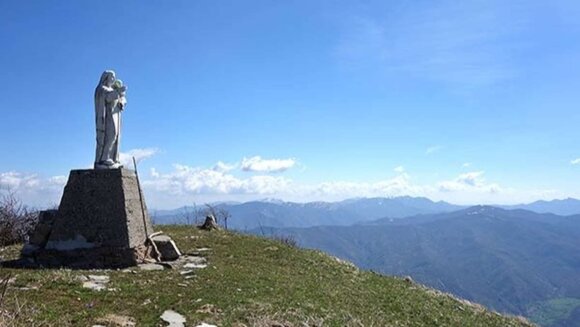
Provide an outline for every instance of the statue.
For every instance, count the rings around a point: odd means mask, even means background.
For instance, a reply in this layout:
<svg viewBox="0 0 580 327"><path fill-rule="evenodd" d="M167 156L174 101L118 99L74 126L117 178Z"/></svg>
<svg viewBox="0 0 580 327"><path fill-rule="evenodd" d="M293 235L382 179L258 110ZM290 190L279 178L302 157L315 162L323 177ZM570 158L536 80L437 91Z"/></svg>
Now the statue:
<svg viewBox="0 0 580 327"><path fill-rule="evenodd" d="M115 72L108 69L102 74L94 96L96 120L96 144L96 153L94 167L96 169L111 169L122 168L119 158L119 147L121 132L121 114L126 104L126 99L125 97L126 89L121 80L116 79Z"/></svg>

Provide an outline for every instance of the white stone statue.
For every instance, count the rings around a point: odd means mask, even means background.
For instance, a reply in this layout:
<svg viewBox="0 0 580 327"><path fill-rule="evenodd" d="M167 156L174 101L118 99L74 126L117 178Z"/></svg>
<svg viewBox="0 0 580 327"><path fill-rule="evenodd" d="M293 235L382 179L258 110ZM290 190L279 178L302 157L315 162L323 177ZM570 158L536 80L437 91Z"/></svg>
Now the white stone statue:
<svg viewBox="0 0 580 327"><path fill-rule="evenodd" d="M110 169L121 168L122 166L119 160L119 148L121 133L121 114L126 104L126 97L125 99L126 88L120 80L116 79L115 72L107 69L102 75L96 88L94 97L95 105L97 142L96 149L96 154L94 166L95 169Z"/></svg>

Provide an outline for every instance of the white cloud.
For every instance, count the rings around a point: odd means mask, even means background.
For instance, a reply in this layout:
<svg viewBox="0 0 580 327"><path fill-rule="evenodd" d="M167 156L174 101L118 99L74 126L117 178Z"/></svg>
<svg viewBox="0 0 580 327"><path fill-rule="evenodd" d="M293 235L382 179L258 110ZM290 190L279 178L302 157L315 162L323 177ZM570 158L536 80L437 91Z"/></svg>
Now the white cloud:
<svg viewBox="0 0 580 327"><path fill-rule="evenodd" d="M470 162L466 162L462 164L462 166L463 168L467 168L471 166L473 164Z"/></svg>
<svg viewBox="0 0 580 327"><path fill-rule="evenodd" d="M463 191L461 192L470 191L492 193L499 193L502 189L498 184L494 183L487 183L484 177L484 171L476 171L472 172L461 174L453 180L440 182L439 185L439 190L443 192L454 192Z"/></svg>
<svg viewBox="0 0 580 327"><path fill-rule="evenodd" d="M193 194L272 194L283 191L290 183L290 180L283 177L263 176L253 176L249 178L242 179L226 172L212 169L206 169L176 164L172 173L161 174L156 171L152 175L153 179L142 182L144 186L158 191L169 192L176 195Z"/></svg>
<svg viewBox="0 0 580 327"><path fill-rule="evenodd" d="M440 151L443 147L439 145L434 145L436 146L430 146L430 147L426 149L425 153L426 155L430 155Z"/></svg>
<svg viewBox="0 0 580 327"><path fill-rule="evenodd" d="M579 158L572 160L570 163L573 165L580 165L580 158Z"/></svg>
<svg viewBox="0 0 580 327"><path fill-rule="evenodd" d="M138 148L136 149L132 149L127 152L123 152L119 153L119 159L126 168L133 167L133 156L138 164L142 160L152 157L160 151L156 148Z"/></svg>
<svg viewBox="0 0 580 327"><path fill-rule="evenodd" d="M63 175L59 175L57 176L53 176L48 179L48 184L52 186L59 187L64 187L67 181L67 177Z"/></svg>
<svg viewBox="0 0 580 327"><path fill-rule="evenodd" d="M452 179L428 184L417 184L402 166L396 167L394 177L381 180L366 181L333 180L314 183L294 181L288 177L262 174L245 175L237 171L225 169L220 165L205 167L193 167L176 163L170 171L163 172L151 167L150 173L142 181L147 202L150 208L175 208L187 204L220 201L249 201L269 197L298 202L323 201L337 201L355 197L424 196L434 200L441 200L461 204L501 204L529 202L539 199L551 199L571 196L580 197L580 193L572 194L565 194L556 190L536 190L532 189L518 190L486 181L484 171L473 171L461 174ZM65 175L42 178L37 175L17 172L0 173L0 192L8 190L15 192L26 204L39 207L46 207L58 203L67 179Z"/></svg>
<svg viewBox="0 0 580 327"><path fill-rule="evenodd" d="M67 180L67 176L54 176L47 178L42 178L35 174L10 171L12 172L8 172L0 173L0 195L8 193L13 193L25 204L30 206L43 208L54 205L59 202L62 190Z"/></svg>
<svg viewBox="0 0 580 327"><path fill-rule="evenodd" d="M413 185L408 174L403 173L393 178L372 182L353 182L345 181L325 182L315 185L306 185L302 186L303 190L312 198L330 200L337 200L355 197L387 197L407 195L420 195L424 193L425 189L423 186Z"/></svg>
<svg viewBox="0 0 580 327"><path fill-rule="evenodd" d="M219 161L214 165L213 169L214 171L223 172L228 172L233 170L237 168L237 164L228 164L221 161Z"/></svg>
<svg viewBox="0 0 580 327"><path fill-rule="evenodd" d="M14 191L22 189L26 189L33 188L39 185L40 181L36 174L27 174L11 171L10 172L0 173L0 189Z"/></svg>
<svg viewBox="0 0 580 327"><path fill-rule="evenodd" d="M292 158L286 159L264 159L259 156L253 156L255 157L247 158L243 158L241 165L242 170L246 171L255 172L281 172L289 169L295 166L296 160Z"/></svg>

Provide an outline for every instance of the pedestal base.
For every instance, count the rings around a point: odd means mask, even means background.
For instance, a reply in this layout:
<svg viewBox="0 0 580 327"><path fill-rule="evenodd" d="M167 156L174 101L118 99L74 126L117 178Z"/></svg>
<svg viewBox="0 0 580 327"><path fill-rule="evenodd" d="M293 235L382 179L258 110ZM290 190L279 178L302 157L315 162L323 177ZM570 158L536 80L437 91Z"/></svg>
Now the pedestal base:
<svg viewBox="0 0 580 327"><path fill-rule="evenodd" d="M63 266L85 268L96 268L119 267L135 265L150 254L145 244L148 234L153 233L152 225L134 172L126 169L109 169L105 170L71 170L58 211L46 211L41 214L39 223L29 243L23 249L22 256L33 259L38 264L49 266Z"/></svg>

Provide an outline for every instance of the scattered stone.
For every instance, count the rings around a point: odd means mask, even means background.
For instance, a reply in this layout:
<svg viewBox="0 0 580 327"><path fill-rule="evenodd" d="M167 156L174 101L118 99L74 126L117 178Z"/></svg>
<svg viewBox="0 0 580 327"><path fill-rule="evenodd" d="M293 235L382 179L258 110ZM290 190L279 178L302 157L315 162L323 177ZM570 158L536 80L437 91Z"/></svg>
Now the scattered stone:
<svg viewBox="0 0 580 327"><path fill-rule="evenodd" d="M105 290L108 288L106 286L110 279L109 276L103 275L90 275L86 276L79 276L78 279L83 282L83 288L87 288L96 291L100 291Z"/></svg>
<svg viewBox="0 0 580 327"><path fill-rule="evenodd" d="M216 325L206 324L208 323L203 322L200 324L195 326L198 327L217 327Z"/></svg>
<svg viewBox="0 0 580 327"><path fill-rule="evenodd" d="M48 240L53 223L58 213L58 210L48 210L39 212L38 222L31 236L29 241L29 245L35 246L39 248L44 248Z"/></svg>
<svg viewBox="0 0 580 327"><path fill-rule="evenodd" d="M189 256L185 258L185 262L186 261L189 263L202 264L206 264L208 260L203 257L195 256Z"/></svg>
<svg viewBox="0 0 580 327"><path fill-rule="evenodd" d="M215 217L212 215L207 215L204 224L198 227L201 228L199 229L211 231L212 230L219 230L220 228L216 221Z"/></svg>
<svg viewBox="0 0 580 327"><path fill-rule="evenodd" d="M212 304L206 304L202 306L197 310L196 309L196 313L215 314L219 313L222 311L214 305Z"/></svg>
<svg viewBox="0 0 580 327"><path fill-rule="evenodd" d="M185 325L186 319L180 314L172 310L168 310L164 311L160 318L164 321L168 323L169 323L168 327L184 327Z"/></svg>
<svg viewBox="0 0 580 327"><path fill-rule="evenodd" d="M183 275L188 275L194 272L194 270L183 270L185 271L181 271L180 274Z"/></svg>
<svg viewBox="0 0 580 327"><path fill-rule="evenodd" d="M202 269L207 267L207 264L206 264L188 263L183 266L185 268Z"/></svg>
<svg viewBox="0 0 580 327"><path fill-rule="evenodd" d="M110 279L110 277L105 275L89 275L87 276L89 280L102 283L107 283Z"/></svg>
<svg viewBox="0 0 580 327"><path fill-rule="evenodd" d="M142 270L149 271L153 271L164 270L165 268L163 265L154 263L146 263L148 264L143 264L139 265L139 268Z"/></svg>
<svg viewBox="0 0 580 327"><path fill-rule="evenodd" d="M135 327L136 325L135 319L131 317L114 314L109 314L104 317L100 319L99 320L98 322L110 327Z"/></svg>
<svg viewBox="0 0 580 327"><path fill-rule="evenodd" d="M175 243L169 236L165 235L156 235L152 237L152 242L154 242L156 250L159 252L162 261L173 261L178 259L181 255L181 253L177 247Z"/></svg>
<svg viewBox="0 0 580 327"><path fill-rule="evenodd" d="M206 252L212 250L209 248L204 247L202 248L198 248L193 251L197 252Z"/></svg>

